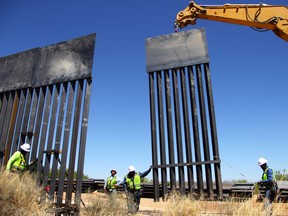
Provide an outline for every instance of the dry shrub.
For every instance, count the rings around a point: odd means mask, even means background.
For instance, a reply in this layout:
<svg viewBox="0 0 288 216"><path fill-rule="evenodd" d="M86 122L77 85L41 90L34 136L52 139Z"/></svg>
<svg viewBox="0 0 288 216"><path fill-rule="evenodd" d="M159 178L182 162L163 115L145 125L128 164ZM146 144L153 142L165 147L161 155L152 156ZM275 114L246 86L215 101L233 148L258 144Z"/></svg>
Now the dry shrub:
<svg viewBox="0 0 288 216"><path fill-rule="evenodd" d="M191 197L187 197L179 195L177 192L173 191L171 193L166 200L164 207L163 216L180 216L178 215L185 216L195 216L200 214L201 210L200 202L195 200Z"/></svg>
<svg viewBox="0 0 288 216"><path fill-rule="evenodd" d="M227 202L215 201L210 201L196 200L190 197L182 196L173 191L166 200L163 212L163 216L177 216L181 215L182 216L214 215L241 216L245 215L246 216L264 216L269 215L268 211L264 209L264 203L262 202L260 203L256 201L255 197L244 200L245 201L233 200L233 199ZM281 208L281 204L274 202L272 210L272 216L281 215L287 215L286 209Z"/></svg>
<svg viewBox="0 0 288 216"><path fill-rule="evenodd" d="M230 209L229 214L229 215L238 216L246 215L249 216L263 216L270 215L269 213L269 209L264 210L264 203L262 202L256 202L255 198L253 196L252 198L245 200L247 201L239 202L234 202ZM272 211L272 215L283 215L282 213L281 207L280 209L278 203L274 203L273 206Z"/></svg>
<svg viewBox="0 0 288 216"><path fill-rule="evenodd" d="M22 215L26 216L36 216L45 215L45 208L47 207L47 203L43 203L39 204L39 200L41 193L41 191L37 185L35 175L28 172L21 174L17 174L6 171L0 173L0 207L1 205L0 211L0 215L10 216L18 216Z"/></svg>
<svg viewBox="0 0 288 216"><path fill-rule="evenodd" d="M254 199L249 199L249 198L244 200L236 199L232 199L230 200L231 201L225 202L219 207L221 205L218 205L217 212L223 215L244 216L242 215L249 216L257 216L266 215L264 210L263 209L263 203L256 203ZM215 202L218 203L220 202Z"/></svg>
<svg viewBox="0 0 288 216"><path fill-rule="evenodd" d="M96 215L99 216L119 216L126 215L127 210L126 209L126 200L118 196L112 197L107 196L103 197L97 197L99 196L92 198L88 207L82 209L81 211L81 215L86 216Z"/></svg>

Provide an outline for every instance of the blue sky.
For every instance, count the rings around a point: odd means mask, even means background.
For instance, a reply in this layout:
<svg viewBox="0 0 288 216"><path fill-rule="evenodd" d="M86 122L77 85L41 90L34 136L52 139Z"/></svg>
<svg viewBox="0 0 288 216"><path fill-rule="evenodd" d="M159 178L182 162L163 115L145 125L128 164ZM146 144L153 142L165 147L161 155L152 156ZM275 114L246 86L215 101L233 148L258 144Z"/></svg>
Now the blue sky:
<svg viewBox="0 0 288 216"><path fill-rule="evenodd" d="M96 43L93 70L93 80L84 173L92 178L106 178L112 168L117 170L121 179L126 174L128 166L132 164L140 171L146 170L152 164L151 149L149 103L148 76L146 72L145 39L175 32L172 26L177 13L188 5L189 1L164 0L126 1L64 0L58 1L54 0L46 1L26 0L28 1L0 0L0 57L28 50L37 47L42 47L90 34L96 33ZM288 119L288 93L287 50L287 43L270 32L259 33L249 27L209 21L199 20L196 25L187 27L181 31L197 28L205 28L207 37L217 128L223 180L247 179L249 181L258 181L262 172L257 165L257 159L262 156L269 160L268 164L275 170L287 169ZM287 1L275 1L269 0L264 3L276 5L287 5ZM215 4L213 0L198 0L199 5ZM228 3L261 3L258 1L232 1ZM217 4L224 4L228 1L219 0ZM151 173L147 178L152 178Z"/></svg>

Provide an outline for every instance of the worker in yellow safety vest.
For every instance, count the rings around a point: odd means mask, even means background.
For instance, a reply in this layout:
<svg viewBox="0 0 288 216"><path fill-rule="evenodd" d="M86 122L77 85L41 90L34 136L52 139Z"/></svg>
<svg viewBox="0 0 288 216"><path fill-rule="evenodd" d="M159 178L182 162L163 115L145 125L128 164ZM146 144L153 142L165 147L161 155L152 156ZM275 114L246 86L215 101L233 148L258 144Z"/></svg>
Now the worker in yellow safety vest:
<svg viewBox="0 0 288 216"><path fill-rule="evenodd" d="M20 146L20 150L15 152L11 157L8 162L6 166L6 170L14 172L20 171L21 172L26 171L28 167L25 156L26 156L27 153L30 152L30 144L28 143L24 143L24 144Z"/></svg>
<svg viewBox="0 0 288 216"><path fill-rule="evenodd" d="M122 181L116 174L117 174L117 171L114 169L113 168L110 172L111 174L107 179L105 182L104 189L108 194L115 194L117 192L117 188Z"/></svg>
<svg viewBox="0 0 288 216"><path fill-rule="evenodd" d="M136 172L136 170L134 166L130 165L128 168L128 173L124 178L123 182L120 184L123 184L126 192L127 198L127 203L128 213L134 213L138 211L139 209L140 201L143 191L141 184L141 178L143 178L149 174L151 170L151 165L150 168L148 170L142 173L143 172Z"/></svg>
<svg viewBox="0 0 288 216"><path fill-rule="evenodd" d="M265 195L264 206L267 212L271 215L272 213L272 204L276 197L278 188L275 176L273 170L267 164L268 160L267 160L264 158L259 158L258 161L258 165L261 167L262 171L263 169L262 180L257 182L259 186L263 186L265 189Z"/></svg>

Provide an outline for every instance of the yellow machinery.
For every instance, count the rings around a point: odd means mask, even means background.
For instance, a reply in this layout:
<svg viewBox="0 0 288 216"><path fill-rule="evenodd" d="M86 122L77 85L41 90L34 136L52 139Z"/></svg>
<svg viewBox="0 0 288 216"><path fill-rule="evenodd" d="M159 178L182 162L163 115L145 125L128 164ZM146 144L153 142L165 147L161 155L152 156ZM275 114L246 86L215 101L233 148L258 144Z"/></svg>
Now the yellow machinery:
<svg viewBox="0 0 288 216"><path fill-rule="evenodd" d="M195 25L197 18L222 22L242 25L251 27L256 30L260 31L271 30L278 36L284 40L288 41L288 6L278 6L263 4L229 4L210 6L202 6L198 5L193 1L191 1L188 7L178 13L175 22L175 32L179 28L183 28L190 24Z"/></svg>

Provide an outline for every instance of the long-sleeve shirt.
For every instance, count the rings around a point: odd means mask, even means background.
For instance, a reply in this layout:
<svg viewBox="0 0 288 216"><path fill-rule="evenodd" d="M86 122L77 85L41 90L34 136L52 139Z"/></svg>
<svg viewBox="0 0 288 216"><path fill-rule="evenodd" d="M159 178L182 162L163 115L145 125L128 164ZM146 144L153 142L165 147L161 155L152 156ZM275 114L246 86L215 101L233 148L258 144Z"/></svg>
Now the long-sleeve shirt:
<svg viewBox="0 0 288 216"><path fill-rule="evenodd" d="M273 170L269 167L268 167L266 172L267 178L267 180L261 180L260 182L263 184L268 184L273 182L274 180ZM264 176L264 172L265 172L264 170L263 174Z"/></svg>
<svg viewBox="0 0 288 216"><path fill-rule="evenodd" d="M149 174L151 170L151 168L150 168L144 172L138 172L138 173L141 179L142 178L143 178ZM122 183L125 189L127 187L126 180L126 176L128 175L126 175L121 183L121 185Z"/></svg>

